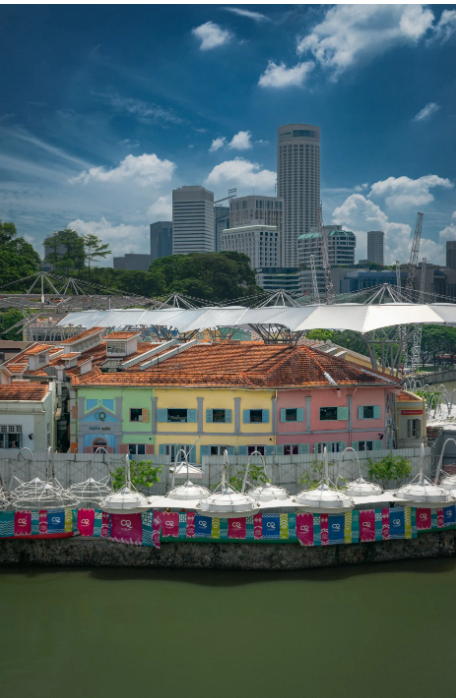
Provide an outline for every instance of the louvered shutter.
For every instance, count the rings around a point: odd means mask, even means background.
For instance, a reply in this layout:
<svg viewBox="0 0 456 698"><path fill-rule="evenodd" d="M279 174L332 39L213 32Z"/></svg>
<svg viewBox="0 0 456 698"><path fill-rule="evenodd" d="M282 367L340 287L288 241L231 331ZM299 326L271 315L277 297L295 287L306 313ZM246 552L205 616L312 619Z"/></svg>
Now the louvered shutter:
<svg viewBox="0 0 456 698"><path fill-rule="evenodd" d="M250 410L243 410L243 423L250 423Z"/></svg>
<svg viewBox="0 0 456 698"><path fill-rule="evenodd" d="M231 456L235 456L235 447L233 446L228 446L228 455Z"/></svg>
<svg viewBox="0 0 456 698"><path fill-rule="evenodd" d="M157 409L157 422L168 422L168 410L166 409Z"/></svg>
<svg viewBox="0 0 456 698"><path fill-rule="evenodd" d="M286 418L286 409L281 409L280 412L281 416L280 419L282 423L287 421Z"/></svg>
<svg viewBox="0 0 456 698"><path fill-rule="evenodd" d="M340 451L344 451L347 446L346 442L341 442L343 441L339 442L339 447Z"/></svg>
<svg viewBox="0 0 456 698"><path fill-rule="evenodd" d="M212 423L213 421L213 410L211 409L207 409L206 412L206 422L208 423Z"/></svg>
<svg viewBox="0 0 456 698"><path fill-rule="evenodd" d="M340 420L348 420L348 407L338 407L337 410L337 419Z"/></svg>
<svg viewBox="0 0 456 698"><path fill-rule="evenodd" d="M276 448L276 455L280 455L280 456L284 455L284 446L282 445L277 445Z"/></svg>
<svg viewBox="0 0 456 698"><path fill-rule="evenodd" d="M197 421L197 410L195 409L187 409L187 422L190 423L196 423Z"/></svg>
<svg viewBox="0 0 456 698"><path fill-rule="evenodd" d="M232 410L230 409L226 409L225 412L225 423L231 423L232 421Z"/></svg>
<svg viewBox="0 0 456 698"><path fill-rule="evenodd" d="M371 443L373 443L373 450L383 450L383 440L375 440Z"/></svg>
<svg viewBox="0 0 456 698"><path fill-rule="evenodd" d="M159 455L166 455L166 446L162 444L163 445L159 445Z"/></svg>
<svg viewBox="0 0 456 698"><path fill-rule="evenodd" d="M309 454L309 444L299 444L299 454Z"/></svg>
<svg viewBox="0 0 456 698"><path fill-rule="evenodd" d="M200 454L201 458L204 456L209 456L210 454L210 446L201 446L200 449Z"/></svg>
<svg viewBox="0 0 456 698"><path fill-rule="evenodd" d="M149 410L147 409L142 409L142 420L143 424L145 422L147 423L149 420Z"/></svg>
<svg viewBox="0 0 456 698"><path fill-rule="evenodd" d="M241 456L247 456L248 454L248 447L246 446L238 446L238 455Z"/></svg>
<svg viewBox="0 0 456 698"><path fill-rule="evenodd" d="M352 441L351 445L352 447L355 451L359 451L359 441Z"/></svg>
<svg viewBox="0 0 456 698"><path fill-rule="evenodd" d="M269 423L269 410L262 410L262 423Z"/></svg>
<svg viewBox="0 0 456 698"><path fill-rule="evenodd" d="M358 417L360 420L364 419L364 406L359 406L358 409Z"/></svg>
<svg viewBox="0 0 456 698"><path fill-rule="evenodd" d="M381 417L381 406L374 406L374 418L376 419L380 419Z"/></svg>
<svg viewBox="0 0 456 698"><path fill-rule="evenodd" d="M297 411L297 421L300 422L304 422L304 409L302 408L298 408Z"/></svg>
<svg viewBox="0 0 456 698"><path fill-rule="evenodd" d="M274 454L275 447L271 445L266 445L265 448L265 454L266 456L270 456Z"/></svg>

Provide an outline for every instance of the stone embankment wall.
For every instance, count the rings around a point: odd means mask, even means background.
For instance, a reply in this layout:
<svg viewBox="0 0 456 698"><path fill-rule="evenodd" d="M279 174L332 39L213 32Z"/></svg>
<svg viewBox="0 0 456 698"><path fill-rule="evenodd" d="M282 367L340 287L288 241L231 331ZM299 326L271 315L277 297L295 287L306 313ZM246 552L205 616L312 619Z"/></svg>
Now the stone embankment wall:
<svg viewBox="0 0 456 698"><path fill-rule="evenodd" d="M312 548L302 547L298 544L285 545L266 543L257 544L184 542L164 543L160 550L121 544L109 541L74 538L47 540L29 540L3 539L0 543L0 565L18 566L22 565L83 567L126 567L264 570L293 570L340 566L367 563L456 556L456 529L420 534L417 538L410 540L397 540Z"/></svg>

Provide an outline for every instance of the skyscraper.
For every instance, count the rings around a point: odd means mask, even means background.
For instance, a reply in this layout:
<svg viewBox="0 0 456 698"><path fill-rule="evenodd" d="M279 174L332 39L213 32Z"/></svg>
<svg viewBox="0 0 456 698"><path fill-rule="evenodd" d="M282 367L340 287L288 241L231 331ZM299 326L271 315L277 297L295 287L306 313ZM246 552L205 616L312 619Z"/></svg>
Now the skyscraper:
<svg viewBox="0 0 456 698"><path fill-rule="evenodd" d="M172 237L173 225L171 221L157 221L150 225L150 241L151 261L166 256L172 255L173 251Z"/></svg>
<svg viewBox="0 0 456 698"><path fill-rule="evenodd" d="M216 252L220 251L220 237L223 230L230 227L230 209L228 206L224 206L216 205L214 208L214 220L215 242L215 250Z"/></svg>
<svg viewBox="0 0 456 698"><path fill-rule="evenodd" d="M186 254L192 252L211 252L215 250L214 211L214 194L198 184L194 186L185 186L172 191L173 221L173 254Z"/></svg>
<svg viewBox="0 0 456 698"><path fill-rule="evenodd" d="M369 231L367 234L367 259L369 262L376 263L382 265L384 264L384 231Z"/></svg>
<svg viewBox="0 0 456 698"><path fill-rule="evenodd" d="M456 270L456 241L446 241L446 266L451 269Z"/></svg>
<svg viewBox="0 0 456 698"><path fill-rule="evenodd" d="M297 267L297 240L300 235L312 232L312 228L318 226L317 211L320 204L320 128L307 124L294 124L278 127L277 160L277 195L284 200L283 219L283 267Z"/></svg>

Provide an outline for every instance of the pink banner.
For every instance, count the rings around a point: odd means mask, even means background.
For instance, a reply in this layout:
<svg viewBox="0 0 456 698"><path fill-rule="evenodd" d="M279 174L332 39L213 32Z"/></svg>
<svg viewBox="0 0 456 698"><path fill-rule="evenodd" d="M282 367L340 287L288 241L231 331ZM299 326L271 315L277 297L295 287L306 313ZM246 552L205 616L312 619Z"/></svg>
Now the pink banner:
<svg viewBox="0 0 456 698"><path fill-rule="evenodd" d="M382 539L385 540L389 540L390 536L390 520L389 509L382 509Z"/></svg>
<svg viewBox="0 0 456 698"><path fill-rule="evenodd" d="M170 537L168 536L179 537L179 514L176 512L163 512L161 516L162 520L162 525L161 529L163 537Z"/></svg>
<svg viewBox="0 0 456 698"><path fill-rule="evenodd" d="M39 513L39 533L42 534L47 534L48 529L47 522L47 511L45 510L40 510Z"/></svg>
<svg viewBox="0 0 456 698"><path fill-rule="evenodd" d="M438 509L437 512L437 527L440 528L444 526L444 513L443 509Z"/></svg>
<svg viewBox="0 0 456 698"><path fill-rule="evenodd" d="M31 522L31 511L15 511L14 528L14 536L27 535L31 535L32 531ZM47 523L46 525L46 531L47 529Z"/></svg>
<svg viewBox="0 0 456 698"><path fill-rule="evenodd" d="M431 510L428 508L417 508L416 513L417 530L426 530L431 529L432 525L431 514Z"/></svg>
<svg viewBox="0 0 456 698"><path fill-rule="evenodd" d="M101 538L102 537L108 537L109 535L109 513L106 512L102 512Z"/></svg>
<svg viewBox="0 0 456 698"><path fill-rule="evenodd" d="M246 535L246 518L232 518L228 520L228 537L232 539L245 539Z"/></svg>
<svg viewBox="0 0 456 698"><path fill-rule="evenodd" d="M329 530L328 532L329 524L329 518L328 514L322 514L321 517L321 544L322 546L330 544L329 543Z"/></svg>
<svg viewBox="0 0 456 698"><path fill-rule="evenodd" d="M142 543L142 522L140 513L133 514L111 514L111 532L110 539L120 542L141 545Z"/></svg>
<svg viewBox="0 0 456 698"><path fill-rule="evenodd" d="M259 513L254 516L254 540L258 540L262 538L262 515L263 514Z"/></svg>
<svg viewBox="0 0 456 698"><path fill-rule="evenodd" d="M360 539L361 542L368 542L375 541L375 510L360 510L359 515Z"/></svg>
<svg viewBox="0 0 456 698"><path fill-rule="evenodd" d="M78 509L78 515L77 524L79 532L81 536L94 536L94 531L95 511L92 509Z"/></svg>
<svg viewBox="0 0 456 698"><path fill-rule="evenodd" d="M155 547L159 549L161 547L160 538L160 533L162 521L162 512L155 510L154 509L153 516L152 537L152 541Z"/></svg>
<svg viewBox="0 0 456 698"><path fill-rule="evenodd" d="M186 534L187 538L193 538L195 535L195 512L192 512L188 511L187 513L187 517Z"/></svg>
<svg viewBox="0 0 456 698"><path fill-rule="evenodd" d="M297 536L299 540L303 545L314 546L313 514L309 513L303 514L296 514L296 530Z"/></svg>

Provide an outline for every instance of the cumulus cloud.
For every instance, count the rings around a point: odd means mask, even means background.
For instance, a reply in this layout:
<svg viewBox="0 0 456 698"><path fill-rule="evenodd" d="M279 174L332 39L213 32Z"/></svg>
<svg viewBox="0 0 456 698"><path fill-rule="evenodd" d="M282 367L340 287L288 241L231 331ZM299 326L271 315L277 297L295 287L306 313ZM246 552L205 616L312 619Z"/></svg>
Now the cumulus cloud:
<svg viewBox="0 0 456 698"><path fill-rule="evenodd" d="M79 219L74 220L68 223L68 228L75 230L82 235L93 234L100 238L104 243L109 243L111 249L114 255L123 255L126 253L133 252L147 254L150 246L148 225L138 226L122 224L116 225L112 224L103 217L98 221L86 221ZM109 258L107 258L109 266L111 263Z"/></svg>
<svg viewBox="0 0 456 698"><path fill-rule="evenodd" d="M390 221L386 213L376 204L361 194L353 194L347 198L343 204L334 210L332 218L334 223L343 225L357 234L358 241L358 255L362 258L365 253L367 242L365 235L369 230L383 230L385 234L385 263L391 264L398 260L405 263L409 259L412 240L412 227L408 224ZM420 257L425 256L434 263L444 263L444 250L442 244L438 244L431 240L423 238L421 242Z"/></svg>
<svg viewBox="0 0 456 698"><path fill-rule="evenodd" d="M407 44L416 44L432 26L435 17L431 10L420 5L353 5L347 4L333 6L327 11L323 20L306 36L298 40L297 48L298 54L310 52L323 67L332 69L334 78L348 68L359 62L382 54L395 46Z"/></svg>
<svg viewBox="0 0 456 698"><path fill-rule="evenodd" d="M449 179L443 178L436 175L427 175L414 180L408 177L404 176L396 178L390 177L387 179L373 184L368 197L385 197L385 201L388 206L397 208L422 206L433 201L434 197L429 189L437 187L452 188L453 184Z"/></svg>
<svg viewBox="0 0 456 698"><path fill-rule="evenodd" d="M226 137L218 137L212 141L211 147L209 148L209 152L214 152L218 150L224 146L226 141Z"/></svg>
<svg viewBox="0 0 456 698"><path fill-rule="evenodd" d="M415 116L413 120L416 121L424 121L428 119L433 115L440 109L439 105L433 102L430 102L423 107Z"/></svg>
<svg viewBox="0 0 456 698"><path fill-rule="evenodd" d="M436 24L433 35L430 40L432 42L437 42L444 43L450 39L456 32L456 10L444 10L438 23Z"/></svg>
<svg viewBox="0 0 456 698"><path fill-rule="evenodd" d="M268 65L264 73L260 76L258 84L262 87L269 88L284 88L294 86L302 86L310 72L314 69L314 65L313 61L301 62L294 66L289 68L283 63L277 64L273 61L269 61Z"/></svg>
<svg viewBox="0 0 456 698"><path fill-rule="evenodd" d="M140 156L134 156L130 154L116 167L109 170L104 167L93 167L87 170L83 171L76 177L69 179L70 183L83 182L81 183L98 182L121 183L131 180L135 180L138 185L146 187L151 185L157 186L170 180L175 169L175 164L168 160L161 160L154 154L144 154Z"/></svg>
<svg viewBox="0 0 456 698"><path fill-rule="evenodd" d="M156 202L149 207L147 212L150 220L153 222L156 220L171 220L172 216L172 202L171 195L166 195L158 198Z"/></svg>
<svg viewBox="0 0 456 698"><path fill-rule="evenodd" d="M225 10L230 12L239 16L248 18L260 23L266 21L271 21L269 17L261 13L239 8L231 7L226 7Z"/></svg>
<svg viewBox="0 0 456 698"><path fill-rule="evenodd" d="M261 165L239 157L232 160L226 161L214 167L206 179L206 184L213 186L224 186L228 184L242 188L254 188L259 191L271 192L274 188L276 180L276 173L265 169L261 169Z"/></svg>
<svg viewBox="0 0 456 698"><path fill-rule="evenodd" d="M223 29L218 25L210 21L209 21L197 27L192 29L193 35L201 42L200 47L201 51L209 50L228 43L232 38L232 34L227 30Z"/></svg>
<svg viewBox="0 0 456 698"><path fill-rule="evenodd" d="M239 131L232 139L229 144L229 148L239 150L243 150L250 149L252 146L251 139L251 135L250 131Z"/></svg>

